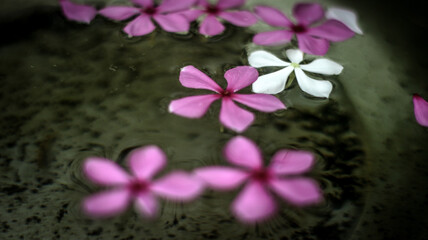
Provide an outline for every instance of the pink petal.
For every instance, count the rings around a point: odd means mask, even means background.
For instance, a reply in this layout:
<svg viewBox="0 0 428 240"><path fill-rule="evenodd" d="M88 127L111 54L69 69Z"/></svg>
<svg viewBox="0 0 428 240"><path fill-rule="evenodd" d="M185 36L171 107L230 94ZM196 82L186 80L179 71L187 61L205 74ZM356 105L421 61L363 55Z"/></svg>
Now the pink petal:
<svg viewBox="0 0 428 240"><path fill-rule="evenodd" d="M115 20L119 21L127 19L136 14L139 13L139 9L133 7L119 6L110 6L112 7L107 7L103 9L100 10L99 13L100 14L105 17Z"/></svg>
<svg viewBox="0 0 428 240"><path fill-rule="evenodd" d="M132 0L133 3L140 6L145 8L149 7L153 7L154 6L153 1L154 0Z"/></svg>
<svg viewBox="0 0 428 240"><path fill-rule="evenodd" d="M416 94L413 95L414 112L416 120L419 124L423 126L428 127L428 102L423 99L423 98Z"/></svg>
<svg viewBox="0 0 428 240"><path fill-rule="evenodd" d="M272 180L270 184L273 190L283 198L293 204L299 206L308 205L318 203L322 200L322 196L321 191L315 181L311 179L305 178L300 178L289 179L277 180Z"/></svg>
<svg viewBox="0 0 428 240"><path fill-rule="evenodd" d="M130 200L130 192L125 189L117 189L115 190L111 190L95 194L88 197L84 199L83 204L83 211L88 215L95 217L107 217L115 215L125 211Z"/></svg>
<svg viewBox="0 0 428 240"><path fill-rule="evenodd" d="M128 34L130 36L140 36L145 35L150 33L155 29L155 25L152 22L149 16L145 15L142 14L129 23L127 25L124 29L124 32Z"/></svg>
<svg viewBox="0 0 428 240"><path fill-rule="evenodd" d="M314 156L312 153L304 151L288 150L280 150L273 156L272 161L269 167L273 172L280 175L285 174L300 174L308 171L312 166L314 162Z"/></svg>
<svg viewBox="0 0 428 240"><path fill-rule="evenodd" d="M237 106L230 98L223 98L220 113L220 122L225 126L228 128L237 132L242 132L247 128L250 126L254 119L254 114Z"/></svg>
<svg viewBox="0 0 428 240"><path fill-rule="evenodd" d="M133 150L130 154L129 152L128 163L132 172L137 178L146 180L150 179L166 165L166 157L163 151L159 147L152 145L147 146L143 147Z"/></svg>
<svg viewBox="0 0 428 240"><path fill-rule="evenodd" d="M97 13L97 11L94 7L81 4L76 4L68 0L60 0L60 4L63 12L67 19L77 21L79 22L90 23Z"/></svg>
<svg viewBox="0 0 428 240"><path fill-rule="evenodd" d="M257 22L257 19L251 12L247 11L231 11L227 12L221 12L218 16L229 22L237 26L243 27L247 27L253 25Z"/></svg>
<svg viewBox="0 0 428 240"><path fill-rule="evenodd" d="M352 31L342 23L336 20L327 20L327 21L322 24L322 25L311 28L308 30L307 34L332 41L343 41L352 37L356 34Z"/></svg>
<svg viewBox="0 0 428 240"><path fill-rule="evenodd" d="M189 9L191 10L186 10L178 12L179 13L186 17L186 19L190 22L191 22L197 19L204 13L203 10L197 9Z"/></svg>
<svg viewBox="0 0 428 240"><path fill-rule="evenodd" d="M135 198L135 206L138 212L142 215L151 218L155 217L157 213L158 207L157 201L155 197L152 193L144 193L146 194L141 194Z"/></svg>
<svg viewBox="0 0 428 240"><path fill-rule="evenodd" d="M245 0L218 0L217 4L217 8L218 7L221 9L237 8L245 4Z"/></svg>
<svg viewBox="0 0 428 240"><path fill-rule="evenodd" d="M259 149L256 144L252 141L242 136L237 136L230 140L226 145L224 149L224 153L225 157L230 163L252 169L256 169L262 167L263 162L261 153Z"/></svg>
<svg viewBox="0 0 428 240"><path fill-rule="evenodd" d="M293 16L298 20L296 21L300 24L308 25L313 23L323 18L324 16L324 11L319 3L299 3L295 5L294 4L293 12Z"/></svg>
<svg viewBox="0 0 428 240"><path fill-rule="evenodd" d="M197 0L163 0L162 2L157 9L162 13L171 12L175 12L188 9L194 5L196 1Z"/></svg>
<svg viewBox="0 0 428 240"><path fill-rule="evenodd" d="M263 185L257 182L252 182L247 184L232 204L232 211L236 216L240 220L246 223L252 223L259 222L266 219L272 215L276 209L276 205L273 198L269 194L264 188Z"/></svg>
<svg viewBox="0 0 428 240"><path fill-rule="evenodd" d="M195 176L189 174L184 172L177 171L171 173L164 177L154 182L151 187L151 190L156 194L171 200L189 201L195 198L202 192L203 188L203 184L200 179Z"/></svg>
<svg viewBox="0 0 428 240"><path fill-rule="evenodd" d="M326 54L329 48L329 42L326 40L313 37L306 34L297 34L298 44L300 50L306 53L314 55L319 55L321 56Z"/></svg>
<svg viewBox="0 0 428 240"><path fill-rule="evenodd" d="M281 11L275 8L266 6L256 6L254 9L255 13L265 22L270 25L276 27L290 27L294 25Z"/></svg>
<svg viewBox="0 0 428 240"><path fill-rule="evenodd" d="M203 95L187 97L175 100L172 101L169 106L169 112L181 116L189 118L199 118L203 116L207 111L212 102L220 98L220 95L216 94L211 94L207 95Z"/></svg>
<svg viewBox="0 0 428 240"><path fill-rule="evenodd" d="M118 165L114 162L110 160L102 158L95 157L91 157L86 159L83 165L83 172L91 181L100 185L108 186L117 185L123 185L128 183L131 177Z"/></svg>
<svg viewBox="0 0 428 240"><path fill-rule="evenodd" d="M241 103L257 110L264 112L273 112L282 109L286 109L286 106L276 97L272 95L266 94L234 94L232 98L233 100Z"/></svg>
<svg viewBox="0 0 428 240"><path fill-rule="evenodd" d="M185 16L178 13L172 13L170 14L157 14L152 17L156 20L156 21L162 28L164 30L168 32L186 32L188 31L190 27L190 23L189 22Z"/></svg>
<svg viewBox="0 0 428 240"><path fill-rule="evenodd" d="M248 178L248 173L234 168L217 166L212 166L210 167L204 167L196 169L194 173L200 178L210 187L217 190L230 190L235 188L239 186L242 182Z"/></svg>
<svg viewBox="0 0 428 240"><path fill-rule="evenodd" d="M257 80L258 76L258 72L255 68L248 66L237 66L239 67L232 68L225 72L224 76L227 81L228 85L226 89L227 91L231 92L235 92L246 87L250 85Z"/></svg>
<svg viewBox="0 0 428 240"><path fill-rule="evenodd" d="M204 73L192 66L187 66L183 68L182 68L180 73L179 80L180 82L184 87L198 89L205 89L214 91L218 93L223 91L223 90L220 86Z"/></svg>
<svg viewBox="0 0 428 240"><path fill-rule="evenodd" d="M271 31L263 32L256 34L253 38L253 42L258 45L269 45L267 46L274 45L279 45L290 42L291 38L295 34L287 30L274 30L276 31Z"/></svg>
<svg viewBox="0 0 428 240"><path fill-rule="evenodd" d="M200 23L199 31L200 33L207 36L214 36L219 34L223 32L225 28L223 24L219 22L215 16L209 15L202 21L201 25Z"/></svg>

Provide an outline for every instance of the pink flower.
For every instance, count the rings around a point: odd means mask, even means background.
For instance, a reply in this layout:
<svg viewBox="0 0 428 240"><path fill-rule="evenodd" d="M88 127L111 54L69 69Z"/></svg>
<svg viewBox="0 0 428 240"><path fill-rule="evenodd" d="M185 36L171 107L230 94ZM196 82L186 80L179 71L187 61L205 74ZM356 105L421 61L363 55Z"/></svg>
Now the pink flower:
<svg viewBox="0 0 428 240"><path fill-rule="evenodd" d="M242 10L227 10L230 9L235 9L240 7L245 4L245 0L218 0L217 4L213 5L205 0L199 0L199 4L202 9L197 9L189 11L185 13L189 20L191 21L195 20L202 15L206 15L205 19L202 22L199 27L199 32L204 35L211 36L217 35L223 32L225 28L224 25L217 19L219 18L223 19L237 26L243 27L247 27L252 25L256 23L257 19L251 12Z"/></svg>
<svg viewBox="0 0 428 240"><path fill-rule="evenodd" d="M156 27L151 20L152 17L166 32L185 32L189 30L190 24L186 17L182 14L177 12L190 8L196 0L165 0L158 6L154 5L153 0L132 0L132 2L141 7L117 6L111 6L100 10L99 13L108 18L119 21L125 20L135 15L139 15L137 17L125 26L124 31L130 36L142 36L151 33Z"/></svg>
<svg viewBox="0 0 428 240"><path fill-rule="evenodd" d="M269 190L271 190L287 201L294 205L301 206L318 203L322 200L321 192L317 184L312 179L297 175L307 172L311 167L314 161L314 157L310 152L291 150L280 150L273 156L271 164L267 167L263 167L262 155L256 144L244 137L238 136L229 141L226 145L224 150L224 154L227 160L232 164L242 167L238 168L219 166L212 166L200 168L195 170L195 174L201 178L209 187L219 190L229 190L239 187L243 182L247 182L242 191L234 201L231 206L231 210L236 216L240 220L247 223L259 222L266 219L274 214L276 210L276 205L273 197L269 194Z"/></svg>
<svg viewBox="0 0 428 240"><path fill-rule="evenodd" d="M71 1L67 0L59 0L59 2L63 12L67 19L77 21L79 22L90 23L95 16L97 12L95 8L90 6L79 4L72 3Z"/></svg>
<svg viewBox="0 0 428 240"><path fill-rule="evenodd" d="M297 3L293 9L293 14L297 21L297 25L291 21L279 10L271 7L263 6L259 6L255 8L255 13L264 21L271 26L284 28L285 29L259 33L254 36L253 42L259 45L276 45L289 42L294 34L296 35L299 47L305 53L316 55L324 55L327 53L329 46L329 41L343 41L355 35L353 31L352 31L342 23L336 20L332 19L327 20L316 26L311 25L316 24L324 17L324 12L321 6L316 3Z"/></svg>
<svg viewBox="0 0 428 240"><path fill-rule="evenodd" d="M423 98L416 94L414 94L413 97L414 111L415 117L418 123L423 126L428 127L428 102L423 99Z"/></svg>
<svg viewBox="0 0 428 240"><path fill-rule="evenodd" d="M106 217L118 214L124 211L133 198L135 201L135 206L138 212L149 217L154 217L157 212L157 196L163 197L171 200L184 201L192 200L201 192L203 184L193 176L181 171L176 171L156 180L152 180L152 177L166 165L166 158L162 150L155 146L146 146L132 151L129 156L128 160L128 164L134 176L130 176L124 171L114 162L107 159L95 157L91 157L85 160L83 167L84 174L93 182L103 186L110 186L114 188L88 197L83 201L83 209L85 213L93 217Z"/></svg>
<svg viewBox="0 0 428 240"><path fill-rule="evenodd" d="M169 112L185 117L192 118L200 118L205 114L212 102L222 98L222 104L220 112L220 122L225 126L235 131L240 132L244 131L254 120L254 114L237 106L234 102L235 101L263 112L273 112L277 110L286 108L282 102L274 96L266 94L237 94L235 92L252 84L258 77L258 73L256 69L248 66L241 66L228 70L224 75L228 85L226 89L222 89L219 85L206 75L192 66L187 66L181 69L179 80L184 87L199 89L207 89L215 92L215 94L211 94L187 97L172 101L169 106Z"/></svg>

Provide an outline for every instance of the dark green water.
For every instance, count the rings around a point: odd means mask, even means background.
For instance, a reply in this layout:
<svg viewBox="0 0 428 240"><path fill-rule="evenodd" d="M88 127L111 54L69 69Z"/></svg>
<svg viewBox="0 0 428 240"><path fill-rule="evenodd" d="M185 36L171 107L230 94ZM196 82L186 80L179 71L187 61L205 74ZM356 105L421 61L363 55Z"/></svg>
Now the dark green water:
<svg viewBox="0 0 428 240"><path fill-rule="evenodd" d="M316 154L317 162L310 175L319 182L323 190L325 201L320 205L304 208L295 208L278 199L281 209L275 218L256 226L245 226L236 221L229 211L229 205L238 191L223 193L208 191L197 200L189 204L162 202L161 215L154 221L144 220L131 208L125 214L106 220L92 220L83 215L80 209L80 199L99 190L84 178L81 172L81 163L88 156L104 156L125 165L123 160L130 148L151 144L159 145L168 155L168 166L165 172L178 168L188 170L203 166L226 164L221 152L223 145L237 133L222 129L218 121L219 103L214 103L206 116L198 120L187 119L167 113L170 100L205 92L182 87L178 80L180 68L190 64L204 71L224 87L223 71L241 65L247 65L247 49L251 49L251 31L229 26L224 34L209 40L192 32L186 35L169 34L158 29L148 36L129 39L121 31L122 24L96 18L89 26L66 21L57 8L42 8L31 15L2 24L10 30L16 26L26 29L1 40L0 53L1 112L0 165L0 239L330 239L391 239L393 235L413 239L422 239L425 220L418 221L425 215L417 210L428 200L424 184L427 177L426 150L427 130L412 123L411 109L405 110L407 115L397 120L391 119L394 125L377 126L373 119L388 118L389 115L368 117L361 114L360 107L367 108L367 102L395 102L394 98L383 97L358 99L359 90L353 91L347 82L360 80L363 75L351 75L361 65L361 61L353 64L352 54L367 40L360 36L339 48L332 47L332 58L350 69L342 75L329 78L335 86L330 100L314 99L304 95L295 83L289 90L277 95L290 109L272 114L256 113L256 121L243 135L255 141L263 151L266 164L277 150L287 148L308 150ZM365 48L366 60L374 59L385 51L367 53L369 48ZM413 124L406 133L396 132L396 125ZM383 38L377 33L370 35L372 29L365 20L368 39ZM402 87L408 91L417 90L420 83L409 83ZM268 50L280 55L284 48L272 48ZM406 68L401 66L389 73L406 72ZM404 160L408 161L409 168L399 168ZM364 71L376 73L369 65ZM343 54L337 54L348 47L349 51ZM403 144L408 138L415 143ZM391 90L376 89L387 94ZM377 127L380 133L372 133Z"/></svg>

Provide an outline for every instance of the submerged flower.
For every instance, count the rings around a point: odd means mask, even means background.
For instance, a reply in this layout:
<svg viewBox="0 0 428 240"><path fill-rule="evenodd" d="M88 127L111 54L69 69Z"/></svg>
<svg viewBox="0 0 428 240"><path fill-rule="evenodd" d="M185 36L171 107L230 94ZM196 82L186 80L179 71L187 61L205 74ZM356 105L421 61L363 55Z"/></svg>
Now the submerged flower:
<svg viewBox="0 0 428 240"><path fill-rule="evenodd" d="M363 33L361 29L358 25L357 22L357 18L356 14L352 11L345 9L332 7L327 10L326 14L325 14L327 19L334 19L339 21L346 25L347 27L356 33L360 34L364 34Z"/></svg>
<svg viewBox="0 0 428 240"><path fill-rule="evenodd" d="M329 41L343 41L353 36L354 34L351 30L342 23L333 19L326 20L320 24L318 22L324 18L324 12L321 6L316 3L297 3L293 9L293 14L298 23L294 23L290 20L279 10L271 7L263 6L259 6L255 8L255 13L264 21L271 26L284 28L285 29L259 33L254 36L253 42L259 45L276 45L289 42L294 34L296 35L299 48L306 53L316 55L324 55L327 53L329 46Z"/></svg>
<svg viewBox="0 0 428 240"><path fill-rule="evenodd" d="M96 15L97 11L94 7L81 4L76 4L68 0L59 0L62 10L67 19L77 21L79 22L90 23Z"/></svg>
<svg viewBox="0 0 428 240"><path fill-rule="evenodd" d="M245 0L218 0L217 4L214 5L205 0L199 0L199 4L202 9L196 9L189 11L185 13L189 20L191 21L195 20L202 15L206 15L204 19L201 23L199 27L199 32L204 35L211 36L217 35L223 32L225 28L223 24L219 20L219 18L227 21L237 26L243 27L247 27L252 25L256 23L257 19L251 12L243 10L235 10L245 4Z"/></svg>
<svg viewBox="0 0 428 240"><path fill-rule="evenodd" d="M415 117L418 123L423 126L428 127L428 102L426 101L420 96L416 94L414 94L413 97L414 111Z"/></svg>
<svg viewBox="0 0 428 240"><path fill-rule="evenodd" d="M281 60L272 54L265 51L256 51L250 54L248 59L250 65L257 68L270 66L281 67L286 67L278 71L260 76L253 84L253 92L260 93L275 94L284 90L289 74L294 71L298 84L303 91L311 95L318 97L323 97L328 98L332 90L332 85L329 81L312 79L305 74L303 70L314 73L330 75L336 75L340 74L344 67L335 62L325 58L317 59L308 64L299 64L303 59L303 52L297 49L288 49L286 54L291 63Z"/></svg>
<svg viewBox="0 0 428 240"><path fill-rule="evenodd" d="M146 146L132 151L128 159L128 164L133 175L132 177L124 171L114 162L105 158L91 157L84 162L83 170L86 176L93 182L103 186L111 186L112 189L87 197L83 203L83 209L86 214L95 217L106 217L121 213L125 210L132 199L134 199L136 210L142 214L151 217L155 216L158 208L157 203L157 197L163 197L171 200L184 201L192 200L201 192L203 184L198 179L191 175L184 172L178 171L173 172L159 179L153 180L152 177L166 165L166 158L162 150L155 146Z"/></svg>
<svg viewBox="0 0 428 240"><path fill-rule="evenodd" d="M228 70L224 75L228 84L226 89L223 89L215 82L205 74L192 66L187 66L181 69L179 80L184 87L199 89L207 89L215 92L215 94L211 94L187 97L172 101L169 106L169 112L185 117L192 118L200 118L205 114L212 102L222 98L222 104L220 112L220 122L225 126L235 131L240 132L244 131L254 120L254 114L237 106L234 102L235 101L263 112L273 112L277 110L287 108L280 100L273 96L266 94L237 94L235 92L252 84L258 78L258 73L256 69L246 66L241 66Z"/></svg>
<svg viewBox="0 0 428 240"><path fill-rule="evenodd" d="M99 13L104 16L111 19L120 21L125 20L135 15L139 15L133 20L127 24L123 30L130 36L142 36L151 33L156 27L151 20L152 17L166 32L185 32L189 30L190 24L186 17L182 14L177 12L190 8L194 4L195 0L165 0L157 7L152 0L132 0L133 3L140 7L118 6L111 6L100 10Z"/></svg>
<svg viewBox="0 0 428 240"><path fill-rule="evenodd" d="M273 215L276 210L276 204L269 192L271 190L287 201L294 205L301 206L317 203L322 199L321 192L316 182L309 178L299 175L306 172L312 167L314 160L314 156L310 153L305 151L287 150L280 150L274 155L270 164L268 167L264 167L261 153L256 144L244 137L238 136L229 141L226 145L224 151L225 158L232 164L239 166L240 168L220 166L213 166L203 167L195 170L195 174L203 180L209 187L219 190L230 190L239 187L242 183L247 182L245 186L241 192L231 205L231 210L241 221L249 223L259 222Z"/></svg>

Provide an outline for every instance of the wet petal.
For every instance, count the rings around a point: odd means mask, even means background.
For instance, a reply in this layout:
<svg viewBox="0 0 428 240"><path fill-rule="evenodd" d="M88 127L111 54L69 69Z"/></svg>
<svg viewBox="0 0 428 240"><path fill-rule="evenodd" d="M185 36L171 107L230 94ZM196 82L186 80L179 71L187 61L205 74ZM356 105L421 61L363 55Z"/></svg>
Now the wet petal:
<svg viewBox="0 0 428 240"><path fill-rule="evenodd" d="M84 199L83 204L83 211L88 215L94 217L109 217L120 213L126 210L126 209L131 197L129 192L125 189L118 189L114 190L111 190L95 194L88 197Z"/></svg>
<svg viewBox="0 0 428 240"><path fill-rule="evenodd" d="M137 210L142 216L146 216L150 218L152 218L156 216L158 208L158 204L155 196L151 193L143 193L145 194L141 194L135 198L135 206Z"/></svg>
<svg viewBox="0 0 428 240"><path fill-rule="evenodd" d="M272 26L279 27L288 27L293 26L293 23L279 10L275 8L266 6L256 6L254 9L255 12L263 21Z"/></svg>
<svg viewBox="0 0 428 240"><path fill-rule="evenodd" d="M312 166L314 162L314 156L311 152L292 150L280 150L273 156L272 161L269 167L274 173L282 175L283 174L300 174L308 171Z"/></svg>
<svg viewBox="0 0 428 240"><path fill-rule="evenodd" d="M107 186L116 185L121 185L126 184L130 181L130 177L119 165L112 161L107 159L95 157L91 157L86 159L83 165L83 171L86 176L93 182L98 184Z"/></svg>
<svg viewBox="0 0 428 240"><path fill-rule="evenodd" d="M316 182L311 179L300 177L302 178L284 179L280 180L278 179L271 181L270 185L275 192L283 198L293 204L300 206L318 203L322 200L322 196L321 191L318 186Z"/></svg>
<svg viewBox="0 0 428 240"><path fill-rule="evenodd" d="M179 13L186 17L186 19L190 22L191 22L199 18L204 12L202 10L198 9L189 9L191 10L186 10L178 12Z"/></svg>
<svg viewBox="0 0 428 240"><path fill-rule="evenodd" d="M276 97L268 94L234 94L232 98L233 100L250 107L257 110L264 112L273 112L282 109L286 109L285 105Z"/></svg>
<svg viewBox="0 0 428 240"><path fill-rule="evenodd" d="M258 45L269 45L267 46L275 45L279 45L290 42L291 39L294 33L291 32L287 30L276 30L274 31L270 31L258 33L253 37L253 42Z"/></svg>
<svg viewBox="0 0 428 240"><path fill-rule="evenodd" d="M299 49L306 53L314 55L318 55L322 56L326 54L328 50L329 46L329 44L328 40L316 38L306 34L298 34L297 36Z"/></svg>
<svg viewBox="0 0 428 240"><path fill-rule="evenodd" d="M227 160L231 163L235 165L242 166L247 168L254 169L262 167L263 162L261 153L259 149L256 144L252 141L242 136L237 136L230 140L226 145L224 149L224 155Z"/></svg>
<svg viewBox="0 0 428 240"><path fill-rule="evenodd" d="M293 16L298 20L296 21L300 24L309 25L323 18L324 16L324 12L320 4L316 3L299 3L294 5L293 10Z"/></svg>
<svg viewBox="0 0 428 240"><path fill-rule="evenodd" d="M192 66L187 66L183 68L182 68L180 73L179 80L184 87L198 89L205 89L214 91L218 93L224 90L220 87L220 86L204 73Z"/></svg>
<svg viewBox="0 0 428 240"><path fill-rule="evenodd" d="M303 52L298 49L289 49L287 50L286 51L286 55L288 58L292 63L296 63L299 64L302 60L303 62Z"/></svg>
<svg viewBox="0 0 428 240"><path fill-rule="evenodd" d="M130 36L140 36L148 34L152 32L155 28L155 26L148 15L139 15L139 16L125 26L124 31L126 33Z"/></svg>
<svg viewBox="0 0 428 240"><path fill-rule="evenodd" d="M258 93L272 94L276 94L283 91L285 89L285 85L290 74L294 69L293 67L289 66L281 70L268 74L263 75L258 78L256 82L253 83L252 88L253 92Z"/></svg>
<svg viewBox="0 0 428 240"><path fill-rule="evenodd" d="M187 201L191 200L195 198L202 192L203 188L203 184L200 179L195 176L189 174L181 171L177 171L169 174L164 177L153 182L151 189L155 194L159 195L168 199L174 200Z"/></svg>
<svg viewBox="0 0 428 240"><path fill-rule="evenodd" d="M112 7L107 7L100 10L99 13L101 15L108 18L119 21L127 19L139 13L139 9L133 7L119 6L110 6Z"/></svg>
<svg viewBox="0 0 428 240"><path fill-rule="evenodd" d="M258 72L255 68L248 66L239 66L234 68L230 69L225 72L224 76L227 81L228 85L226 89L227 90L231 92L235 92L244 88L250 85L257 80L258 76Z"/></svg>
<svg viewBox="0 0 428 240"><path fill-rule="evenodd" d="M414 94L413 97L414 111L415 117L418 123L423 126L428 127L428 102L426 101L420 96L416 94Z"/></svg>
<svg viewBox="0 0 428 240"><path fill-rule="evenodd" d="M336 8L332 7L327 10L326 14L326 18L329 19L334 19L339 21L346 25L347 27L356 33L361 34L363 34L363 32L359 26L358 26L356 14L352 11L346 9Z"/></svg>
<svg viewBox="0 0 428 240"><path fill-rule="evenodd" d="M128 163L133 174L140 179L149 180L166 165L166 157L163 151L159 147L152 145L147 146L143 147L133 150L130 154L129 152Z"/></svg>
<svg viewBox="0 0 428 240"><path fill-rule="evenodd" d="M272 215L276 209L276 205L273 198L269 194L260 183L252 182L247 184L237 197L232 204L232 211L236 216L240 220L244 222L249 223L259 222L266 219Z"/></svg>
<svg viewBox="0 0 428 240"><path fill-rule="evenodd" d="M163 0L162 2L157 9L162 13L171 12L175 12L188 9L197 1L195 0Z"/></svg>
<svg viewBox="0 0 428 240"><path fill-rule="evenodd" d="M137 5L145 8L154 6L153 1L154 0L132 0L133 3Z"/></svg>
<svg viewBox="0 0 428 240"><path fill-rule="evenodd" d="M199 118L203 116L207 111L212 102L220 98L220 95L216 94L212 94L208 95L203 95L187 97L175 100L172 101L169 106L169 112L181 116L189 118Z"/></svg>
<svg viewBox="0 0 428 240"><path fill-rule="evenodd" d="M205 17L205 18L200 25L199 30L200 33L207 36L212 36L217 35L223 32L225 28L223 24L217 20L218 19L214 16L209 15Z"/></svg>
<svg viewBox="0 0 428 240"><path fill-rule="evenodd" d="M336 20L327 20L327 21L320 25L315 27L308 30L307 34L321 38L327 39L327 40L336 42L337 41L343 41L352 37L356 34L352 31L342 23Z"/></svg>
<svg viewBox="0 0 428 240"><path fill-rule="evenodd" d="M314 73L324 74L329 75L337 75L341 73L343 69L343 66L335 62L328 59L317 59L308 64L302 65L300 65L301 69Z"/></svg>
<svg viewBox="0 0 428 240"><path fill-rule="evenodd" d="M254 119L254 114L237 106L230 98L223 98L220 113L220 122L225 126L228 128L237 132L242 132L247 128L250 126Z"/></svg>
<svg viewBox="0 0 428 240"><path fill-rule="evenodd" d="M300 88L305 92L311 95L318 97L323 97L328 98L332 90L332 85L329 81L323 80L319 80L313 79L307 76L300 68L296 68L295 70L296 78L298 82Z"/></svg>
<svg viewBox="0 0 428 240"><path fill-rule="evenodd" d="M162 29L168 32L185 32L189 31L190 25L189 21L187 19L184 15L177 13L172 13L170 14L157 14L153 16L153 17L158 24L162 27Z"/></svg>
<svg viewBox="0 0 428 240"><path fill-rule="evenodd" d="M229 22L237 26L243 27L247 27L252 25L256 23L257 19L251 12L247 11L230 11L226 12L221 12L218 16Z"/></svg>
<svg viewBox="0 0 428 240"><path fill-rule="evenodd" d="M221 9L237 8L245 4L245 0L218 0L217 4L217 8L218 7Z"/></svg>
<svg viewBox="0 0 428 240"><path fill-rule="evenodd" d="M210 167L204 167L196 169L194 173L200 178L211 188L218 190L230 190L235 188L242 184L248 177L248 173L238 169L234 168L218 166L212 166Z"/></svg>
<svg viewBox="0 0 428 240"><path fill-rule="evenodd" d="M97 13L97 11L94 7L81 4L77 4L72 2L68 0L60 0L60 4L64 15L65 15L67 19L77 21L79 22L90 23Z"/></svg>
<svg viewBox="0 0 428 240"><path fill-rule="evenodd" d="M261 50L258 51L252 52L248 58L249 64L253 67L259 68L262 67L276 66L280 67L284 66L288 66L291 64L280 59L274 55L268 52Z"/></svg>

